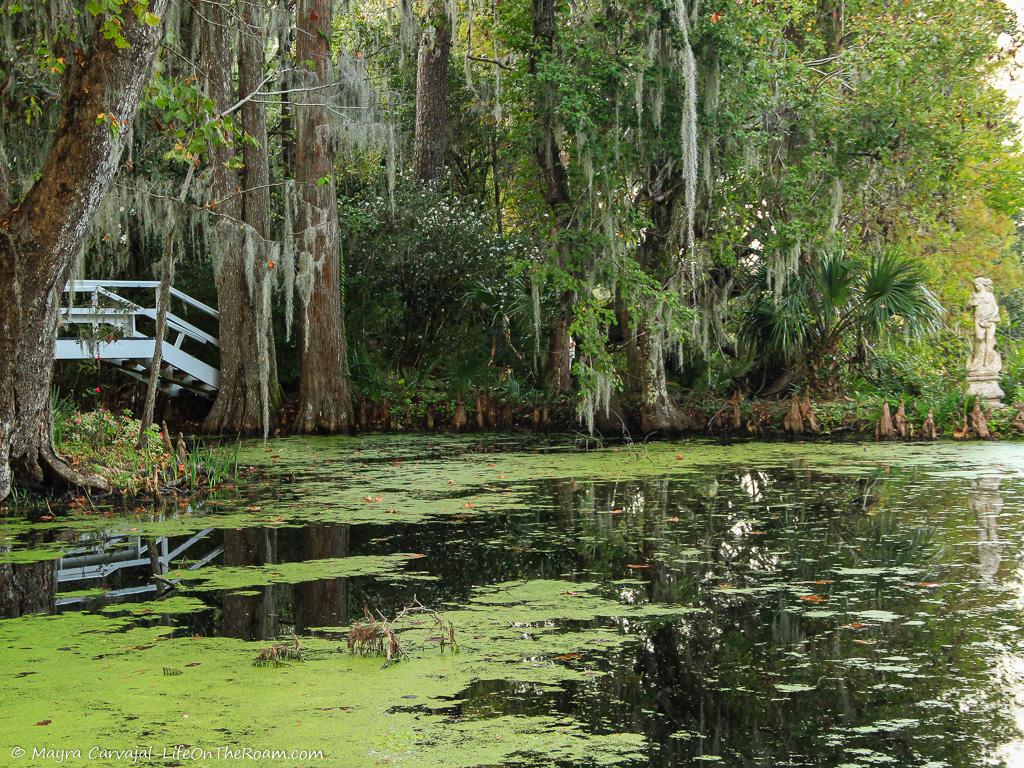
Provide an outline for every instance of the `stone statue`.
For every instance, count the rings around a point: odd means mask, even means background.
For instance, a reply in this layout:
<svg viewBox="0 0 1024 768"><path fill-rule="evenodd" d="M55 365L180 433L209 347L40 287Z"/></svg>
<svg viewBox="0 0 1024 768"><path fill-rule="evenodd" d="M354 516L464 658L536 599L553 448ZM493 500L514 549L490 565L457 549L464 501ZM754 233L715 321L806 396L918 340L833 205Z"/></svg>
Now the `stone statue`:
<svg viewBox="0 0 1024 768"><path fill-rule="evenodd" d="M977 277L974 281L975 291L972 295L968 305L974 309L974 332L971 351L967 366L968 394L977 396L989 407L1001 407L1004 394L999 385L999 373L1001 369L1001 358L995 347L995 330L1000 318L1000 311L992 290L993 286L991 279L984 277Z"/></svg>

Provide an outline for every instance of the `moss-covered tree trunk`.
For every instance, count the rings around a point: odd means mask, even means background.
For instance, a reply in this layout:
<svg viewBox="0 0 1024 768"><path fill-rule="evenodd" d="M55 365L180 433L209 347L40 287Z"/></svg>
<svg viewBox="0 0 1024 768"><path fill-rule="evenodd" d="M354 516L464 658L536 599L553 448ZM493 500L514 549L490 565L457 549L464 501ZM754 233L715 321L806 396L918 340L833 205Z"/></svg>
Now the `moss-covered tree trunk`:
<svg viewBox="0 0 1024 768"><path fill-rule="evenodd" d="M573 227L572 204L568 173L562 159L562 149L558 140L555 84L547 81L543 76L543 65L546 59L555 55L555 0L532 0L532 29L534 45L529 62L529 69L536 89L534 158L539 171L543 197L552 211L553 225L552 237L557 241L558 263L559 270L571 270L570 231ZM573 291L563 290L559 294L551 320L546 372L547 386L553 394L571 392L572 386L569 347L569 330L572 320L574 296Z"/></svg>
<svg viewBox="0 0 1024 768"><path fill-rule="evenodd" d="M435 0L429 5L424 28L419 43L417 63L415 129L413 156L413 170L417 179L423 182L431 182L438 178L445 164L445 146L447 78L451 44L451 21L444 2Z"/></svg>
<svg viewBox="0 0 1024 768"><path fill-rule="evenodd" d="M332 0L299 0L296 7L296 77L307 90L295 103L296 144L295 151L295 180L298 199L298 283L303 312L300 393L294 429L302 433L351 431L352 405L347 368L341 273L342 265L334 172L334 141L329 112L324 101L327 86L331 81L330 51Z"/></svg>
<svg viewBox="0 0 1024 768"><path fill-rule="evenodd" d="M0 189L0 377L0 501L9 495L12 479L31 485L68 484L107 489L105 479L73 470L55 453L51 439L50 397L54 341L62 292L73 259L82 247L93 216L114 175L162 34L162 24L147 26L126 9L120 29L129 47L120 47L96 32L90 46L68 53L61 88L61 117L37 180L19 206L10 208L6 182ZM150 11L162 17L168 0L150 0Z"/></svg>
<svg viewBox="0 0 1024 768"><path fill-rule="evenodd" d="M644 432L674 433L693 427L668 394L664 343L666 332L665 304L662 298L641 296L634 299L635 349L628 357L633 379L638 383L640 425ZM682 182L676 175L670 175L666 182L656 182L647 191L647 214L650 224L643 230L637 256L641 268L654 279L663 283L669 279L677 262L678 243L676 235ZM657 169L651 169L649 178L657 180L664 177Z"/></svg>
<svg viewBox="0 0 1024 768"><path fill-rule="evenodd" d="M266 246L269 229L270 202L266 112L262 99L250 97L240 108L241 126L248 139L242 145L243 170L240 175L224 167L236 149L224 145L213 150L215 211L224 217L216 226L220 265L217 276L221 345L220 382L218 396L204 423L205 431L257 434L267 427L279 400L269 296L271 266ZM265 8L257 1L241 5L238 41L238 93L242 100L259 90L265 76ZM209 11L210 40L208 46L211 96L220 110L228 109L234 100L231 84L230 18L223 5L212 5Z"/></svg>

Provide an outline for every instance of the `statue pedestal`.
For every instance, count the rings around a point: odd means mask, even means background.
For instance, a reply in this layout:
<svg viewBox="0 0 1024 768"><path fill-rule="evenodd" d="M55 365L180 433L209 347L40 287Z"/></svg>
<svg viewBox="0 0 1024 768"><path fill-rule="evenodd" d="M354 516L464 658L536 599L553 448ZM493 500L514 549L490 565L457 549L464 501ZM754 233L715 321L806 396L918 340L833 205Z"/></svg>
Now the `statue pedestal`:
<svg viewBox="0 0 1024 768"><path fill-rule="evenodd" d="M978 397L986 407L996 409L1003 407L1002 401L1004 393L999 384L999 375L997 371L983 370L969 371L967 375L967 394Z"/></svg>

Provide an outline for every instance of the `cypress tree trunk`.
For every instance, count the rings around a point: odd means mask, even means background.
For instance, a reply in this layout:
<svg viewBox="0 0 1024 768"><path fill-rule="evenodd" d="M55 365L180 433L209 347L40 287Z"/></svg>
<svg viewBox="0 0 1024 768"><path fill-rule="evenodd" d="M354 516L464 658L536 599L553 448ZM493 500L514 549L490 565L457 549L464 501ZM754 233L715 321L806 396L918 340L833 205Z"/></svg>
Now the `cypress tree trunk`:
<svg viewBox="0 0 1024 768"><path fill-rule="evenodd" d="M413 170L416 178L423 182L431 182L438 178L444 166L445 156L445 112L447 88L447 77L451 44L451 23L444 3L436 0L429 5L425 28L420 38L417 62L415 133L413 156Z"/></svg>
<svg viewBox="0 0 1024 768"><path fill-rule="evenodd" d="M295 166L296 191L299 199L298 236L298 284L302 300L303 313L300 396L294 429L298 432L349 432L352 421L352 404L348 379L342 295L340 240L334 174L334 145L328 111L324 102L325 87L330 81L331 0L298 0L297 9L295 50L300 84L309 88L294 107L296 129Z"/></svg>
<svg viewBox="0 0 1024 768"><path fill-rule="evenodd" d="M221 347L220 385L217 398L203 425L207 432L262 433L279 401L272 327L269 310L270 266L265 242L269 231L269 167L265 108L260 99L250 99L240 109L242 130L252 140L242 143L243 170L239 184L238 174L223 167L233 152L229 146L214 149L214 198L217 202L216 212L225 216L217 225L221 261L217 276ZM265 75L264 39L266 10L256 1L242 4L238 51L239 97L246 98L260 87ZM229 108L232 102L230 41L227 14L221 5L213 4L209 11L210 93L220 111Z"/></svg>
<svg viewBox="0 0 1024 768"><path fill-rule="evenodd" d="M53 483L108 489L108 483L101 477L72 470L54 451L51 440L50 398L54 342L61 296L73 258L80 251L92 218L117 169L124 140L133 119L162 33L162 23L152 27L141 23L130 9L126 9L120 30L130 45L124 49L97 33L86 51L68 52L62 84L61 117L38 179L18 208L9 209L6 183L0 191L0 289L5 293L0 305L0 501L9 494L12 478L36 486ZM169 0L150 0L150 11L162 17Z"/></svg>
<svg viewBox="0 0 1024 768"><path fill-rule="evenodd" d="M559 268L571 270L571 249L565 236L572 227L572 203L567 172L556 133L557 116L555 106L555 92L552 84L537 81L537 88L534 157L541 176L542 189L545 199L552 211L556 237L559 243ZM560 295L551 324L547 368L547 384L553 395L571 391L571 364L568 347L568 330L572 320L573 292L564 290ZM542 58L555 55L555 0L532 0L532 25L534 50L530 57L529 72L536 78Z"/></svg>

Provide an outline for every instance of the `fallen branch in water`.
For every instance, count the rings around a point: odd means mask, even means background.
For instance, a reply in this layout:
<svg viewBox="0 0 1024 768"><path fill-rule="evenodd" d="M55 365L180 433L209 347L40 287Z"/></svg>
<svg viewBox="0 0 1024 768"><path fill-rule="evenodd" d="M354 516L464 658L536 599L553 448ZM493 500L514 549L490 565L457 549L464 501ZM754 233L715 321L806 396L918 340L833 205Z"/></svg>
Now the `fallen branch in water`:
<svg viewBox="0 0 1024 768"><path fill-rule="evenodd" d="M392 619L388 619L378 610L376 617L368 609L364 609L364 617L354 623L347 635L348 652L362 655L385 656L384 667L401 658L406 652L400 639L396 626L401 620L415 616L423 616L430 620L426 642L437 644L442 652L447 646L452 652L457 652L458 648L455 638L455 628L453 623L438 612L423 605L414 597L412 603L404 608Z"/></svg>
<svg viewBox="0 0 1024 768"><path fill-rule="evenodd" d="M253 662L253 666L281 666L286 665L288 661L302 661L301 647L298 637L293 633L291 643L277 643L261 650Z"/></svg>

